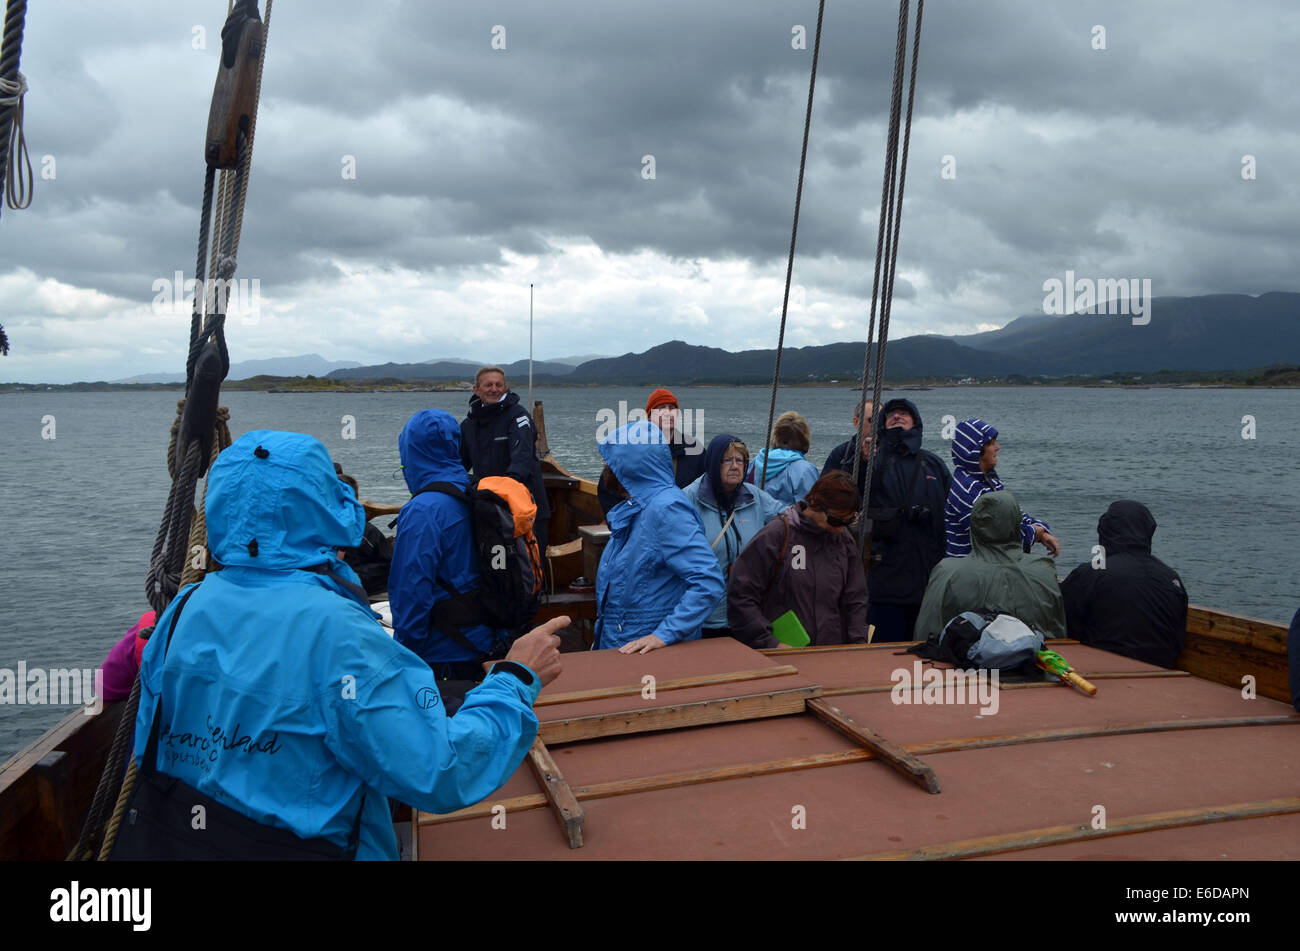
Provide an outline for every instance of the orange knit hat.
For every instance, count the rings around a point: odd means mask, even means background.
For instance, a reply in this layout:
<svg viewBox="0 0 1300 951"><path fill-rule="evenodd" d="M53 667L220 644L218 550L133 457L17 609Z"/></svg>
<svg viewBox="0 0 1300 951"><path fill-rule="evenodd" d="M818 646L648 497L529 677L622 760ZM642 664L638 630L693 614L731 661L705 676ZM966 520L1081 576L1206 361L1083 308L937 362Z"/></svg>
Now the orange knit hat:
<svg viewBox="0 0 1300 951"><path fill-rule="evenodd" d="M678 401L674 394L669 390L665 388L658 388L652 392L646 403L646 411L648 415L654 409L661 406L668 406L679 407Z"/></svg>

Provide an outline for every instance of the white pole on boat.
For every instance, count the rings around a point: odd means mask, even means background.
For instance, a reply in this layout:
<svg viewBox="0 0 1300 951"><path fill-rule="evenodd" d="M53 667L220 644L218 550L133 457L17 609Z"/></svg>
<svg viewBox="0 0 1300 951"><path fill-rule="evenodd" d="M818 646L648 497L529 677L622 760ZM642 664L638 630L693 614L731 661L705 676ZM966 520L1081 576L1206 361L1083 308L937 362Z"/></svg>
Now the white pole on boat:
<svg viewBox="0 0 1300 951"><path fill-rule="evenodd" d="M527 408L531 414L533 405L533 297L533 284L530 282L530 334L529 338L530 342L529 357L529 384Z"/></svg>

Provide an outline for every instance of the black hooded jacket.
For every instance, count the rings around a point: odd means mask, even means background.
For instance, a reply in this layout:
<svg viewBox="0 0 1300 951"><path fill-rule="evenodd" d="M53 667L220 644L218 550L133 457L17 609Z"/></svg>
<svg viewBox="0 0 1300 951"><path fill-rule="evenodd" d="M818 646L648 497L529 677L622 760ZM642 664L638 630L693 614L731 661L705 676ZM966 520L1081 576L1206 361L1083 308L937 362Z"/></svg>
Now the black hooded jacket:
<svg viewBox="0 0 1300 951"><path fill-rule="evenodd" d="M1150 553L1156 522L1148 509L1138 501L1122 500L1112 503L1098 523L1098 541L1104 552L1104 567L1093 567L1092 561L1078 565L1061 585L1066 611L1068 635L1088 645L1167 668L1173 667L1185 641L1188 595L1178 574Z"/></svg>
<svg viewBox="0 0 1300 951"><path fill-rule="evenodd" d="M461 424L461 458L465 467L476 479L488 476L507 476L525 485L531 492L537 507L536 519L548 520L550 512L536 450L537 431L527 410L522 406L517 393L509 391L497 404L486 405L476 396L471 397L469 414Z"/></svg>
<svg viewBox="0 0 1300 951"><path fill-rule="evenodd" d="M871 603L921 604L930 573L945 555L946 541L944 510L951 482L950 470L938 456L921 448L924 427L918 409L908 399L887 400L877 422L875 467L868 510L873 521L872 564L867 581ZM858 445L857 435L833 449L822 471L823 475L838 469L851 474ZM889 408L902 405L914 419L914 429L884 429L884 420ZM858 488L861 493L866 481L866 467L859 465ZM892 510L898 517L885 525Z"/></svg>

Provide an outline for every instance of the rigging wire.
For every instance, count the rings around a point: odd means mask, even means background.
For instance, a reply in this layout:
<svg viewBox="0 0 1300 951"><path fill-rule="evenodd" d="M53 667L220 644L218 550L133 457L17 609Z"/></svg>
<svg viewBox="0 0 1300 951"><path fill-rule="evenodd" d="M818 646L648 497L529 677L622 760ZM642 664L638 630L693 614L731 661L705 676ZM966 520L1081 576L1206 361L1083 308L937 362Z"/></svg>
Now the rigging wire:
<svg viewBox="0 0 1300 951"><path fill-rule="evenodd" d="M766 430L762 472L758 483L760 488L765 488L767 471L771 448L771 436L775 413L776 398L779 382L785 330L786 326L803 186L805 174L807 151L824 14L825 0L820 0L816 28L797 184L796 195L779 333L772 387L771 399Z"/></svg>

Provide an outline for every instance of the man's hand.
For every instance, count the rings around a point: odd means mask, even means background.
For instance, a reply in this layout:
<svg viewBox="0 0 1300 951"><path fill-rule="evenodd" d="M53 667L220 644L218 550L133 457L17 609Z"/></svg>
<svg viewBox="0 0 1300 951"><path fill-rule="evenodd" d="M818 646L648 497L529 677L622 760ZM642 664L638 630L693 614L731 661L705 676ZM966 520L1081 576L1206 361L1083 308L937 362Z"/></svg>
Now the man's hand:
<svg viewBox="0 0 1300 951"><path fill-rule="evenodd" d="M544 687L553 681L563 669L558 648L560 641L555 632L569 626L572 622L568 616L559 616L533 629L516 640L509 650L505 660L523 664L536 673Z"/></svg>
<svg viewBox="0 0 1300 951"><path fill-rule="evenodd" d="M1060 547L1058 539L1046 530L1043 526L1040 525L1035 528L1035 540L1042 543L1052 557L1054 558L1058 556L1060 551Z"/></svg>
<svg viewBox="0 0 1300 951"><path fill-rule="evenodd" d="M621 646L618 650L622 653L627 654L637 653L642 654L667 646L664 641L654 635L647 635Z"/></svg>

